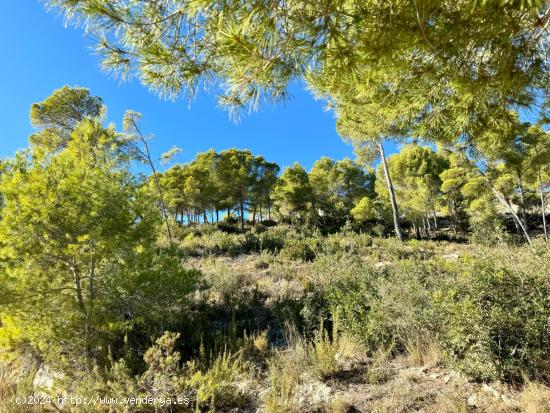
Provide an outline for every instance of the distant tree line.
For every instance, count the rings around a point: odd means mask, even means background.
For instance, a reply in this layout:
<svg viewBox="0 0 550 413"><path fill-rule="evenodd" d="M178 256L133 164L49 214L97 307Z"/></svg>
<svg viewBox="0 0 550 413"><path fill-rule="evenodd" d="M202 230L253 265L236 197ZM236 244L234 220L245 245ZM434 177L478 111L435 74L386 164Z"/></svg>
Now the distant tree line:
<svg viewBox="0 0 550 413"><path fill-rule="evenodd" d="M255 156L248 150L229 149L217 153L213 150L200 153L190 163L173 166L162 175L161 181L165 191L166 201L172 215L176 221L183 223L207 223L218 222L223 214L226 220L238 215L242 228L247 218L252 224L265 219L276 219L296 223L305 223L314 215L320 220L329 218L344 223L354 205L364 196L374 196L374 175L350 159L335 161L325 157L316 162L309 174L297 163L285 169L279 177L280 167L275 163L266 161L262 156Z"/></svg>
<svg viewBox="0 0 550 413"><path fill-rule="evenodd" d="M168 208L174 219L182 224L212 223L239 219L242 229L247 220L253 225L266 219L301 225L313 225L324 231L338 230L347 222L353 222L357 227L381 233L391 232L392 218L390 194L382 163L374 170L348 158L338 161L325 157L317 161L308 173L298 162L286 168L279 174L280 166L254 155L248 150L229 149L218 153L211 149L198 155L189 163L175 165L162 174L161 179ZM530 238L529 231L539 226L545 237L547 233L545 212L547 193L550 182L548 134L538 126L524 126L525 136L523 141L516 140L513 147L495 150L495 156L470 159L467 153L454 148L440 148L436 151L431 147L412 143L404 145L398 153L388 156L386 164L399 210L399 219L410 228L412 235L418 238L431 236L432 232L441 228L441 218L455 235L466 234L470 229L497 233L505 227L507 215L519 234Z"/></svg>
<svg viewBox="0 0 550 413"><path fill-rule="evenodd" d="M229 219L232 215L232 211L236 210L240 218L242 227L244 228L245 212L249 212L251 222L255 223L257 219L271 218L272 202L272 191L278 180L279 166L274 163L266 161L262 156L255 156L248 150L228 149L217 154L213 149L196 155L194 160L187 164L176 165L165 172L162 176L161 182L165 190L167 204L175 220L184 223L208 223L220 221L220 213L225 213Z"/></svg>

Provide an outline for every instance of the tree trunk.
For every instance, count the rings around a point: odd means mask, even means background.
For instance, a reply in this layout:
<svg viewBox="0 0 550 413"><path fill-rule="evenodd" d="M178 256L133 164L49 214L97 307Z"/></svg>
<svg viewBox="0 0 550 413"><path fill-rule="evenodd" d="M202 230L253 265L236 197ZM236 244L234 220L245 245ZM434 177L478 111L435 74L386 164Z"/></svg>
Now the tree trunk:
<svg viewBox="0 0 550 413"><path fill-rule="evenodd" d="M437 215L434 207L433 211L433 215L434 229L438 230L438 224Z"/></svg>
<svg viewBox="0 0 550 413"><path fill-rule="evenodd" d="M539 190L540 192L541 204L543 227L543 231L545 240L548 241L548 237L546 219L546 214L545 197L540 169L539 168L537 172L538 176Z"/></svg>
<svg viewBox="0 0 550 413"><path fill-rule="evenodd" d="M518 186L520 201L520 210L521 218L525 227L528 229L527 216L526 217L525 204L524 191L522 183L521 175L517 171L517 176Z"/></svg>
<svg viewBox="0 0 550 413"><path fill-rule="evenodd" d="M522 231L525 238L529 245L531 245L532 241L525 226L523 224L521 220L516 213L511 205L499 192L492 184L487 178L487 181L491 189L497 198L509 211L512 215L515 221Z"/></svg>
<svg viewBox="0 0 550 413"><path fill-rule="evenodd" d="M244 202L242 201L240 201L240 206L241 224L241 229L244 230Z"/></svg>
<svg viewBox="0 0 550 413"><path fill-rule="evenodd" d="M253 209L252 220L252 224L255 225L256 221L256 211L257 207L255 205Z"/></svg>
<svg viewBox="0 0 550 413"><path fill-rule="evenodd" d="M216 222L219 222L219 210L220 209L216 208Z"/></svg>
<svg viewBox="0 0 550 413"><path fill-rule="evenodd" d="M431 231L431 225L429 220L429 216L426 214L425 213L425 218L427 225L428 230Z"/></svg>
<svg viewBox="0 0 550 413"><path fill-rule="evenodd" d="M386 179L386 183L389 191L392 208L394 227L397 238L401 241L403 240L402 232L400 227L399 214L397 203L394 190L388 168L384 151L383 146L381 141L378 142L378 147L380 154Z"/></svg>
<svg viewBox="0 0 550 413"><path fill-rule="evenodd" d="M159 200L161 212L162 217L165 223L169 240L172 245L173 241L169 220L169 219L164 201L163 193L159 178L156 170L154 161L151 157L150 151L146 139L142 134L136 123L132 121L134 125L135 129L138 133L139 137L142 142L144 150L140 151L138 147L137 149L141 152L143 157L144 157L152 170L154 182L159 195Z"/></svg>
<svg viewBox="0 0 550 413"><path fill-rule="evenodd" d="M478 173L483 177L496 197L508 210L512 215L514 219L516 224L520 227L526 240L529 245L532 245L532 242L527 230L516 213L511 205L497 189L493 185L490 179L478 168Z"/></svg>
<svg viewBox="0 0 550 413"><path fill-rule="evenodd" d="M206 210L203 210L203 222L206 224L208 224L208 220L206 212Z"/></svg>
<svg viewBox="0 0 550 413"><path fill-rule="evenodd" d="M95 257L96 256L92 255L91 260L91 264L89 280L88 297L88 307L86 315L85 332L86 336L85 340L86 344L86 351L91 362L93 356L92 345L91 347L92 328L93 306L95 298Z"/></svg>
<svg viewBox="0 0 550 413"><path fill-rule="evenodd" d="M428 239L431 238L430 229L430 225L429 220L424 214L422 218L426 238Z"/></svg>
<svg viewBox="0 0 550 413"><path fill-rule="evenodd" d="M87 367L90 370L92 366L91 353L91 347L89 343L90 334L90 325L89 312L85 304L82 292L81 275L79 270L74 262L70 267L73 274L73 279L75 291L75 297L78 307L85 319L84 324L84 330L85 352Z"/></svg>
<svg viewBox="0 0 550 413"><path fill-rule="evenodd" d="M457 219L455 213L454 208L451 203L452 202L448 202L449 211L451 228L452 228L454 235L457 236L457 227L456 229Z"/></svg>
<svg viewBox="0 0 550 413"><path fill-rule="evenodd" d="M418 239L420 239L420 233L418 228L416 224L416 221L413 221L413 230L415 234L415 237Z"/></svg>

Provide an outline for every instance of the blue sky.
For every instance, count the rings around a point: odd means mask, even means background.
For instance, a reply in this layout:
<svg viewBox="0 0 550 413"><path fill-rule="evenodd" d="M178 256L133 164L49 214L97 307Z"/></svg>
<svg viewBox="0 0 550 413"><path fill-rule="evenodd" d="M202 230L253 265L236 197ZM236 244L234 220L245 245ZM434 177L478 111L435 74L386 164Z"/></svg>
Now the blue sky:
<svg viewBox="0 0 550 413"><path fill-rule="evenodd" d="M316 101L306 92L297 87L292 87L293 100L285 105L263 107L259 112L242 118L238 125L230 121L227 114L217 107L215 96L202 95L188 107L186 100L162 101L135 80L123 83L101 71L99 58L90 51L91 43L80 30L64 26L62 17L45 11L43 3L37 0L7 1L2 7L5 18L0 26L0 49L3 57L0 67L0 122L2 129L0 140L0 157L9 157L17 150L27 146L27 139L32 130L29 121L29 108L32 103L43 100L54 90L65 85L88 87L94 95L101 96L108 108L108 121L120 126L123 113L127 108L143 113L142 126L147 133L155 134L152 148L158 155L176 145L184 150L177 158L177 162L187 162L198 152L213 148L220 150L233 147L246 148L284 166L297 161L309 169L315 160L325 155L337 159L353 155L351 147L340 139L335 130L335 124L332 114L323 111L323 103Z"/></svg>

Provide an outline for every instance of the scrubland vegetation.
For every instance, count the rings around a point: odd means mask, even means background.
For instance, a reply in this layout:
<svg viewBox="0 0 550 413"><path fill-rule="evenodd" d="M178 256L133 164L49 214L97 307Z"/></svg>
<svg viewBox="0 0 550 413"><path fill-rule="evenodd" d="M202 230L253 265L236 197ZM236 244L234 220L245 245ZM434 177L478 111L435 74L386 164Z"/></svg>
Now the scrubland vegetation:
<svg viewBox="0 0 550 413"><path fill-rule="evenodd" d="M376 175L352 161L319 160L309 173L297 164L277 175L278 166L240 150L200 153L193 162L157 172L135 113L125 115L125 132L101 125L102 101L80 88L63 88L32 109L31 118L38 132L30 138L30 148L3 162L1 186L1 314L2 400L5 411L262 411L266 412L369 411L530 411L543 411L548 404L550 328L550 251L536 213L538 205L525 206L526 226L535 239L526 243L496 199L484 194L492 207L482 220L466 195L454 195L462 220L446 215L449 199L443 188L453 170L447 154L414 144L387 158L403 213L399 220L406 242L394 237L388 196ZM105 398L88 406L57 403L33 406L9 402L24 395L52 398L71 395ZM150 165L152 175L139 178L129 169L137 161ZM59 100L81 108L81 120L72 119ZM137 406L123 403L125 397L151 398L157 402ZM52 117L54 111L73 126L66 134ZM458 192L467 194L469 172L464 172ZM419 189L429 181L432 197ZM187 403L166 406L181 397Z"/></svg>
<svg viewBox="0 0 550 413"><path fill-rule="evenodd" d="M31 107L30 118L35 131L29 138L29 147L0 162L0 411L4 412L378 412L550 412L550 254L546 216L550 181L550 149L548 89L548 1L317 1L51 0L46 3L91 35L107 71L137 78L161 97L193 96L202 88L219 93L219 103L235 117L264 103L285 100L289 83L300 80L335 114L338 133L355 147L356 160L320 158L309 171L298 163L284 167L242 148L203 152L186 164L171 164L177 147L160 156L151 152L139 113L127 111L120 130L105 123L106 106L85 88L66 86ZM384 142L399 142L400 153L386 155Z"/></svg>
<svg viewBox="0 0 550 413"><path fill-rule="evenodd" d="M3 397L28 392L22 374L40 375L45 365L55 384L41 383L34 391L49 393L96 394L122 398L129 394L163 398L190 397L193 406L179 409L209 411L353 411L414 411L531 411L544 411L548 405L548 377L550 271L548 249L542 241L533 247L485 246L414 240L403 242L346 231L326 236L283 226L250 233L247 238L206 227L192 228L193 245L177 231L173 259L194 270L195 285L177 291L170 272L157 272L157 277L131 280L137 296L128 301L121 285L118 307L108 308L106 291L98 290L95 306L103 308L101 321L94 321L93 361L87 360L86 343L75 340L75 334L83 335L78 309L73 309L74 322L71 326L68 309L48 317L49 323L25 319L9 310L20 305L16 303L4 307L2 335L4 346L4 372L22 376L4 378ZM280 250L263 249L260 239L281 244ZM190 279L191 270L178 270L178 278ZM249 248L250 238L257 238L256 249ZM186 293L184 302L171 298ZM137 300L148 303L140 312ZM304 255L303 244L312 252ZM88 411L103 410L95 406Z"/></svg>

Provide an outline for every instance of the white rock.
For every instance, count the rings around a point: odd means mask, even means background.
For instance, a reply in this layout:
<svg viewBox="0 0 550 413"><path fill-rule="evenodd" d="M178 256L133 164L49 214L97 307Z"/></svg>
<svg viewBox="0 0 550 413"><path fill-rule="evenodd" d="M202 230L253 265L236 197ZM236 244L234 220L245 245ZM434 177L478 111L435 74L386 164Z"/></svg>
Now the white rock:
<svg viewBox="0 0 550 413"><path fill-rule="evenodd" d="M496 390L485 383L483 383L482 388L484 391L492 395L497 398L501 397L500 396L500 393Z"/></svg>
<svg viewBox="0 0 550 413"><path fill-rule="evenodd" d="M513 400L504 394L501 395L501 400L506 404L510 406L519 407L519 403Z"/></svg>
<svg viewBox="0 0 550 413"><path fill-rule="evenodd" d="M442 255L442 258L446 260L451 260L451 261L455 260L459 258L459 254L455 253L450 253L452 254L448 254Z"/></svg>
<svg viewBox="0 0 550 413"><path fill-rule="evenodd" d="M382 261L380 262L376 262L374 266L379 269L382 268L386 268L384 267L391 266L393 263L390 261Z"/></svg>

